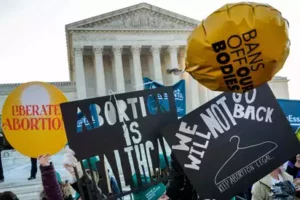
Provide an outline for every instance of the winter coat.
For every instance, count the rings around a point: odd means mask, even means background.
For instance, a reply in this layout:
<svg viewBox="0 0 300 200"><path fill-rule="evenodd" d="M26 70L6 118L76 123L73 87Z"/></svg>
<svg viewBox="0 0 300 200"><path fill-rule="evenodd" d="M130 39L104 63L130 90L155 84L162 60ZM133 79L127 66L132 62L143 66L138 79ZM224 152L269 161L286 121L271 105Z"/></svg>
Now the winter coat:
<svg viewBox="0 0 300 200"><path fill-rule="evenodd" d="M52 164L51 162L49 166L40 166L41 175L42 175L43 190L40 195L40 199L43 200L72 200L71 189L70 185L66 183L59 183L56 176L56 173Z"/></svg>
<svg viewBox="0 0 300 200"><path fill-rule="evenodd" d="M171 198L173 200L197 200L198 196L188 178L183 171L179 163L173 154L171 154L170 170L170 174L168 180L166 191L167 196Z"/></svg>
<svg viewBox="0 0 300 200"><path fill-rule="evenodd" d="M272 183L272 179L271 175L268 175L266 176L254 184L252 188L252 200L272 200L273 198L269 196L271 192ZM281 175L283 179L284 180L293 182L293 177L291 176L287 173L286 172L282 172ZM296 197L295 199L297 199Z"/></svg>

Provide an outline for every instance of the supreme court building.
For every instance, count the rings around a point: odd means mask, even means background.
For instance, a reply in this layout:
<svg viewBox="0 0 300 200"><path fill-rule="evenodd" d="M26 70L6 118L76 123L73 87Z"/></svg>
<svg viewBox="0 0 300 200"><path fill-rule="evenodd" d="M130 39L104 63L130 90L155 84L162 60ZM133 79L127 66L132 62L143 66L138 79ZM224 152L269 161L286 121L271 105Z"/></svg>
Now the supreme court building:
<svg viewBox="0 0 300 200"><path fill-rule="evenodd" d="M147 77L165 85L172 85L182 79L186 79L187 111L188 112L209 100L220 93L211 91L201 85L196 81L186 72L180 76L167 74L166 69L177 68L183 69L184 65L184 60L185 46L187 42L187 38L191 32L199 23L199 21L146 3L142 3L66 25L66 41L68 57L70 82L59 82L51 83L63 91L69 100L81 99L100 96L109 95L109 89L117 93L126 92L143 89L143 77ZM276 77L269 83L277 98L289 99L288 84L288 80L284 77ZM18 84L0 84L0 111L7 96Z"/></svg>

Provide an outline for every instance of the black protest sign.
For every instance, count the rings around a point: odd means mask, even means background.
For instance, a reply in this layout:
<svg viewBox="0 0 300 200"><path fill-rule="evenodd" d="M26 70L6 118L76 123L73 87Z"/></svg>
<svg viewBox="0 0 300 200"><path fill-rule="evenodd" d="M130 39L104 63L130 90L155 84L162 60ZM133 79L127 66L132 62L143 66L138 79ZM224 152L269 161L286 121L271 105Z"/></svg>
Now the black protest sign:
<svg viewBox="0 0 300 200"><path fill-rule="evenodd" d="M173 91L172 87L163 87L158 89L119 94L102 97L69 102L61 104L61 108L66 132L70 148L76 152L76 157L81 160L99 155L98 169L103 178L107 171L107 167L104 160L106 160L117 180L120 188L122 182L125 187L137 188L142 186L142 178L146 176L151 176L159 166L159 152L165 153L165 149L163 139L160 133L160 129L168 124L176 122L177 116L175 101L173 97ZM77 129L78 120L78 113L81 113L80 118L84 119L82 124L82 128ZM104 192L108 188L102 188Z"/></svg>
<svg viewBox="0 0 300 200"><path fill-rule="evenodd" d="M244 191L257 181L279 166L290 158L298 153L299 143L293 133L289 123L281 109L268 85L264 85L247 93L224 93L215 98L182 118L175 124L169 125L162 130L163 135L167 141L182 167L200 196L207 199L229 199L238 193Z"/></svg>

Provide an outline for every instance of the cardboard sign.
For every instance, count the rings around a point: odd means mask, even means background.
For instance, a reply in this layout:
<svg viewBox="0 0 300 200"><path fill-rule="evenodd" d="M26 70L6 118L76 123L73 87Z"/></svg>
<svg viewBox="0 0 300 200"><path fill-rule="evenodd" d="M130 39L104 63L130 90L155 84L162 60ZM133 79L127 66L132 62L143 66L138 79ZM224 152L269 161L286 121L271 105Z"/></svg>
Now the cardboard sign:
<svg viewBox="0 0 300 200"><path fill-rule="evenodd" d="M50 154L52 155L60 151L66 144L67 140L59 104L67 101L67 99L61 91L51 84L40 82L29 82L21 85L14 89L7 98L4 104L2 112L2 126L6 137L8 141L16 150L25 155L30 157L35 158L43 154Z"/></svg>
<svg viewBox="0 0 300 200"><path fill-rule="evenodd" d="M215 98L182 118L175 124L167 126L162 132L189 179L197 191L199 195L205 199L228 199L240 192L244 191L254 183L272 171L290 158L298 153L299 143L278 103L270 89L267 85L264 85L245 94L235 93L224 93Z"/></svg>
<svg viewBox="0 0 300 200"><path fill-rule="evenodd" d="M143 186L141 177L149 177L159 166L159 156L160 150L165 152L164 142L159 129L171 123L176 122L177 118L175 102L173 97L173 87L164 87L156 89L134 92L77 101L61 104L61 107L68 140L70 147L76 152L76 156L79 160L98 155L101 159L98 163L99 172L102 176L107 173L105 161L111 168L119 185L124 190L129 185L131 189ZM90 108L93 106L96 108L99 122L97 126L93 122L94 118ZM81 130L77 128L78 117L77 113L81 113L86 122L82 124ZM107 193L106 181L101 181L103 191ZM168 99L168 103L161 104L161 98ZM135 173L137 181L132 180ZM151 179L148 180L145 184L151 183ZM126 183L121 186L121 182Z"/></svg>

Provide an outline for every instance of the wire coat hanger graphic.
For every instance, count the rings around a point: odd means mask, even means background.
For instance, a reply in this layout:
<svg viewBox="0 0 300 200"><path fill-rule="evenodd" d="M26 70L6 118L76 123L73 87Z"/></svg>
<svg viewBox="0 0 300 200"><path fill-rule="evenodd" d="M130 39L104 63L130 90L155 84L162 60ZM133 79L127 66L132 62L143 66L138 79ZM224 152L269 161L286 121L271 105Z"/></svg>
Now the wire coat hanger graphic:
<svg viewBox="0 0 300 200"><path fill-rule="evenodd" d="M267 141L253 145L248 146L244 147L240 147L240 137L236 135L235 135L230 138L229 142L233 142L232 141L235 137L237 140L237 145L236 149L232 155L229 158L222 166L218 171L215 176L214 180L216 185L217 185L225 180L232 175L232 174L225 178L220 181L217 182L218 175L220 174L220 173L229 162L236 154L240 150L250 149L251 148L260 146L266 144L273 144L274 146L271 150L266 153L250 163L244 167L251 165L250 164L254 163L261 158L267 155L276 149L278 146L277 144L271 141ZM242 167L241 169L243 169Z"/></svg>

